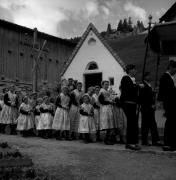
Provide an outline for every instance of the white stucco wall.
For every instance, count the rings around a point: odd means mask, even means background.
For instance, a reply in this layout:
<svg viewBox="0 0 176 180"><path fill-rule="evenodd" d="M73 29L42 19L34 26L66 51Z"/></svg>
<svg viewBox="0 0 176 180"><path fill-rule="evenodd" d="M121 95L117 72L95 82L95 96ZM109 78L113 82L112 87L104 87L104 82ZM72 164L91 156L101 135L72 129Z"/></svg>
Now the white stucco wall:
<svg viewBox="0 0 176 180"><path fill-rule="evenodd" d="M81 82L83 82L83 87L84 85L84 78L83 74L87 72L86 69L87 64L91 62L91 61L95 61L97 64L99 68L98 72L102 72L103 76L102 79L105 80L109 80L110 77L114 77L114 84L113 89L118 93L120 92L119 87L121 79L124 74L124 70L111 54L107 48L105 47L94 33L93 31L90 31L86 39L77 53L72 62L66 71L63 76L65 78L72 78L77 80ZM87 41L91 38L94 38L97 42L93 45L89 45Z"/></svg>

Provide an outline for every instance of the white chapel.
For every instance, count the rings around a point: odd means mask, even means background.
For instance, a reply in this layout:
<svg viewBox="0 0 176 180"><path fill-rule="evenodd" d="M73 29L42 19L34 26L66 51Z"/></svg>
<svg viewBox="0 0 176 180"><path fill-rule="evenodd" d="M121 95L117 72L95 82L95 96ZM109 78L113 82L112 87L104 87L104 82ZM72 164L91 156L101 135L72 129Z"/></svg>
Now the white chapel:
<svg viewBox="0 0 176 180"><path fill-rule="evenodd" d="M71 55L68 60L66 65L61 74L61 76L67 79L72 78L79 81L83 83L83 89L86 91L88 87L93 86L100 85L102 80L109 80L110 84L110 85L115 92L119 94L120 92L119 87L122 76L125 74L124 68L125 70L125 65L124 63L117 54L107 43L101 36L97 29L95 27L92 23L90 23L76 47Z"/></svg>

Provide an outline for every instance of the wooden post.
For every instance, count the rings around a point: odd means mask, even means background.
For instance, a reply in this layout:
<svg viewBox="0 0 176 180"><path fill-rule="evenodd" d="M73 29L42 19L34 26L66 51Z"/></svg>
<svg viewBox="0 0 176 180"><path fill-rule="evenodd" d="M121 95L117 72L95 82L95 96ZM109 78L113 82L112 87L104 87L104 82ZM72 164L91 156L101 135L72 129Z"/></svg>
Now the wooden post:
<svg viewBox="0 0 176 180"><path fill-rule="evenodd" d="M34 52L33 61L33 83L32 84L33 92L37 92L37 77L38 79L37 74L37 66L36 57L36 53L37 49L36 51L37 36L37 28L34 28L33 39L33 48Z"/></svg>

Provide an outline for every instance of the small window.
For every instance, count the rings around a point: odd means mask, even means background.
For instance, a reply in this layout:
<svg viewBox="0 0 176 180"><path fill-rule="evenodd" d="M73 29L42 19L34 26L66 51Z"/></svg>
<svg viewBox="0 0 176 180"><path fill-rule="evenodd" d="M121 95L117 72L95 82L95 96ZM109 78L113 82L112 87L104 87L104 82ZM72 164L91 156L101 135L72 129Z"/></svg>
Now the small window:
<svg viewBox="0 0 176 180"><path fill-rule="evenodd" d="M114 85L114 77L110 77L109 80L111 86Z"/></svg>
<svg viewBox="0 0 176 180"><path fill-rule="evenodd" d="M96 44L96 40L94 38L90 38L88 41L88 45L95 45Z"/></svg>
<svg viewBox="0 0 176 180"><path fill-rule="evenodd" d="M22 52L20 52L20 56L23 56L25 54Z"/></svg>
<svg viewBox="0 0 176 180"><path fill-rule="evenodd" d="M98 66L96 62L93 62L89 63L89 64L87 68L87 70L94 70L98 69Z"/></svg>
<svg viewBox="0 0 176 180"><path fill-rule="evenodd" d="M11 54L12 52L12 50L8 50L8 53Z"/></svg>

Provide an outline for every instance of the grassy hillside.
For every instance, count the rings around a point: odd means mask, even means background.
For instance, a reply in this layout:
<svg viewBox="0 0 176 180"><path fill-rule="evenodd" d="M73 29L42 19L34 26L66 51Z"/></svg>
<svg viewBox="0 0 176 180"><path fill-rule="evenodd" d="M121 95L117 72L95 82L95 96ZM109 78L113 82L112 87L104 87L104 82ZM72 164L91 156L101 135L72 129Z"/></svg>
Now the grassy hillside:
<svg viewBox="0 0 176 180"><path fill-rule="evenodd" d="M120 57L125 63L126 64L131 64L131 63L136 65L138 73L137 74L137 80L139 81L141 80L143 65L145 52L146 46L144 42L146 37L146 34L142 34L140 35L132 36L119 39L109 40L107 41L110 46L115 50ZM152 78L154 83L155 77L156 67L157 59L157 55L154 53L149 49L148 54L146 67L146 71L150 71L152 74ZM162 74L166 69L168 62L168 57L161 57L159 69L159 77L161 76L161 72Z"/></svg>

